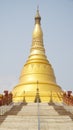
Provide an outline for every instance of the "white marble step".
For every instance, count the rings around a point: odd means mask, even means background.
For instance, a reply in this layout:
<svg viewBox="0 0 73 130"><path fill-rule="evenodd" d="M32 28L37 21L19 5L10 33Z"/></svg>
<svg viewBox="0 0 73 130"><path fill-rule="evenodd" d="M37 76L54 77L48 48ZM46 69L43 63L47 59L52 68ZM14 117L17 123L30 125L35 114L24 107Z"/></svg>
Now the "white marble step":
<svg viewBox="0 0 73 130"><path fill-rule="evenodd" d="M27 120L25 120L21 121L23 120L19 121L13 121L15 122L11 121L7 121L3 122L0 126L1 129L1 127L4 128L11 128L9 129L14 128L19 128L17 129L22 128L22 129L26 128L26 130L29 128L37 128L38 124L37 120L34 120L30 119L32 120L29 119Z"/></svg>
<svg viewBox="0 0 73 130"><path fill-rule="evenodd" d="M30 103L26 105L18 104L14 104L13 110L12 108L11 111L9 111L8 115L4 116L0 116L0 130L38 130L38 116L37 118L38 110L37 103ZM66 112L68 111L68 109L64 107L63 109L62 103L60 107L58 103L58 106L53 106L49 105L46 103L40 103L39 105L40 121L40 130L73 130L73 114L72 116L70 112ZM71 108L70 108L71 110L73 109Z"/></svg>
<svg viewBox="0 0 73 130"><path fill-rule="evenodd" d="M14 123L11 123L11 125L8 124L0 126L0 130L24 130L22 129L27 130L38 130L38 125L34 123L29 122L28 124L28 122L26 123L25 121L24 125L22 121L22 123L17 123L17 121L14 125ZM43 122L41 123L40 124L40 130L45 130L43 129L48 130L73 130L73 123L67 123L67 124L63 122L64 123L55 123L57 122L50 124L47 122Z"/></svg>

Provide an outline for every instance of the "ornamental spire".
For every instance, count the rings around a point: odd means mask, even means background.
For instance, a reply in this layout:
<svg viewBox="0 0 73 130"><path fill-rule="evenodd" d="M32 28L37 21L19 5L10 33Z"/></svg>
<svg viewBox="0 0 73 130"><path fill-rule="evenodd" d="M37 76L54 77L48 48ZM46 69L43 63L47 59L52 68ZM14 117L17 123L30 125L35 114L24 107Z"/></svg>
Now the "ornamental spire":
<svg viewBox="0 0 73 130"><path fill-rule="evenodd" d="M39 10L39 6L37 6L37 10L35 18L35 24L40 24L41 16L40 18Z"/></svg>
<svg viewBox="0 0 73 130"><path fill-rule="evenodd" d="M45 51L43 43L43 34L40 22L41 21L41 17L39 12L39 8L37 6L37 9L35 19L35 23L33 32L32 37L32 43L31 52L31 56L33 54L37 54L41 53L45 54Z"/></svg>

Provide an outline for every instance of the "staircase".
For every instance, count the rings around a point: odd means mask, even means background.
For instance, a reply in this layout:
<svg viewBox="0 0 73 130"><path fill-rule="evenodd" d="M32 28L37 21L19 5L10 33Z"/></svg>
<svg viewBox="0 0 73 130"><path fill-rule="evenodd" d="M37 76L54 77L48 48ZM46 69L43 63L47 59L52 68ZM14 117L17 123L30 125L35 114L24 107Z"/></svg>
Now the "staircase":
<svg viewBox="0 0 73 130"><path fill-rule="evenodd" d="M73 107L68 106L61 104L53 104L43 103L39 103L39 123L38 120L38 107L37 103L30 103L28 104L18 103L16 104L12 104L8 106L3 106L3 108L1 108L0 109L0 130L73 130ZM39 128L38 126L38 122L40 126ZM1 111L1 109L3 109L3 111Z"/></svg>

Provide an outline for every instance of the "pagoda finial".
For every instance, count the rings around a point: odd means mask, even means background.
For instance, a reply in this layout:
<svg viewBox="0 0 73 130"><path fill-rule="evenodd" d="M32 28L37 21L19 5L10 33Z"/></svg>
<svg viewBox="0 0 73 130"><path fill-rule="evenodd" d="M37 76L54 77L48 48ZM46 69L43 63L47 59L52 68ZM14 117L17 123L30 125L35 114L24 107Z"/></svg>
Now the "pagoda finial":
<svg viewBox="0 0 73 130"><path fill-rule="evenodd" d="M35 23L41 24L40 23L41 17L39 13L39 6L37 6L37 10L35 18Z"/></svg>
<svg viewBox="0 0 73 130"><path fill-rule="evenodd" d="M37 11L39 11L39 5L37 5Z"/></svg>

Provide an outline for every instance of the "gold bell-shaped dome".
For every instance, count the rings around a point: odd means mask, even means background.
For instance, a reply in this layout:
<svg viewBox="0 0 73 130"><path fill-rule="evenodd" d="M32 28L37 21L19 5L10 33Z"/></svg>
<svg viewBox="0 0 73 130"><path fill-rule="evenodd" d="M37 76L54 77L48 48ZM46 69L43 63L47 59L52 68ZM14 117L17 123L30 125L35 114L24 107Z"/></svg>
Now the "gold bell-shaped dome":
<svg viewBox="0 0 73 130"><path fill-rule="evenodd" d="M13 101L16 102L23 101L30 102L34 102L36 97L37 91L37 87L39 91L39 94L41 102L51 102L49 101L57 102L62 101L62 89L57 85L56 80L53 69L51 65L47 59L46 54L45 56L45 51L43 43L43 33L41 27L41 18L39 12L39 10L37 10L35 18L35 24L32 36L32 45L30 50L30 54L27 61L24 65L21 73L18 85L14 87L12 92L13 94Z"/></svg>

